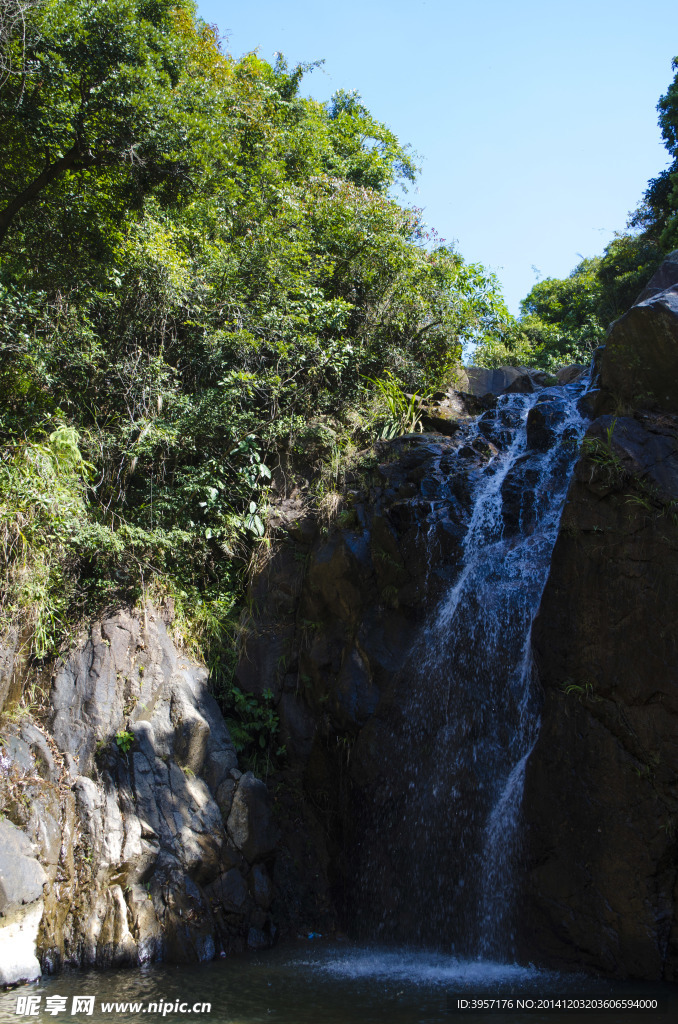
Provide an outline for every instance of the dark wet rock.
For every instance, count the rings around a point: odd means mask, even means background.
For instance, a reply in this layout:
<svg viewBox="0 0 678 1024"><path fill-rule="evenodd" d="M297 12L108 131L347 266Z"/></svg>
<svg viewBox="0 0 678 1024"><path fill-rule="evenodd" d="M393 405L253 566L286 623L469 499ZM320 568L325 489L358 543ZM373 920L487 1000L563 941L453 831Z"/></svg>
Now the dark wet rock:
<svg viewBox="0 0 678 1024"><path fill-rule="evenodd" d="M237 849L241 851L248 862L253 864L269 856L275 849L278 837L278 833L272 818L271 799L265 784L250 772L246 772L239 781L227 823L228 833Z"/></svg>
<svg viewBox="0 0 678 1024"><path fill-rule="evenodd" d="M599 387L630 408L675 411L678 407L678 281L671 270L672 284L635 305L611 326L600 362ZM668 274L665 263L661 272ZM671 261L670 268L678 265Z"/></svg>
<svg viewBox="0 0 678 1024"><path fill-rule="evenodd" d="M478 482L487 466L522 428L522 412L492 400L476 425L463 421L453 437L419 433L382 444L350 480L350 500L310 545L286 530L276 536L278 548L253 584L253 613L241 623L247 640L235 681L245 691L279 693L280 735L287 749L286 786L298 796L276 811L282 834L274 876L292 933L331 930L339 914L354 922L357 843L372 827L368 817L389 807L389 793L408 782L398 778L402 757L402 707L412 681L403 670L418 632L439 599L457 579ZM510 479L505 486L514 488L516 501L509 528L516 530L534 515L533 499L523 480ZM549 426L562 419L563 406L544 392L544 416ZM485 784L479 771L470 770L464 784L467 790L479 793ZM297 595L293 611L279 598L286 573L288 591ZM449 745L462 742L450 726ZM482 662L483 652L472 650L468 656ZM403 885L394 865L394 889ZM388 888L386 867L379 892ZM276 661L269 655L272 647L282 653ZM459 858L452 850L445 864Z"/></svg>
<svg viewBox="0 0 678 1024"><path fill-rule="evenodd" d="M260 950L269 948L271 945L271 936L261 929L252 927L248 932L247 943L248 948L252 950Z"/></svg>
<svg viewBox="0 0 678 1024"><path fill-rule="evenodd" d="M534 405L529 411L527 418L527 447L542 452L548 450L554 445L557 429L562 422L565 408L563 401L552 396L548 396Z"/></svg>
<svg viewBox="0 0 678 1024"><path fill-rule="evenodd" d="M221 875L209 885L209 894L212 899L217 899L226 911L233 913L241 913L246 903L248 894L247 886L241 872L234 867Z"/></svg>
<svg viewBox="0 0 678 1024"><path fill-rule="evenodd" d="M589 447L594 439L597 445L589 451L597 465L609 468L611 481L623 473L649 498L669 505L678 498L678 446L675 417L660 417L642 413L638 418L603 416L591 424L587 435ZM580 465L578 473L586 472Z"/></svg>
<svg viewBox="0 0 678 1024"><path fill-rule="evenodd" d="M543 407L534 407L529 411L527 422L527 444L529 448L539 451L547 451L551 446L553 442L553 430L549 428L548 419Z"/></svg>
<svg viewBox="0 0 678 1024"><path fill-rule="evenodd" d="M503 448L512 441L514 430L521 424L521 414L510 408L498 407L485 413L479 417L478 426L482 439L493 448L486 448L486 454L490 455L495 451Z"/></svg>
<svg viewBox="0 0 678 1024"><path fill-rule="evenodd" d="M472 457L463 460L463 473L457 469L458 438L469 428L462 425L453 437L420 433L378 446L373 463L352 477L349 511L309 545L287 530L280 536L278 549L253 585L253 615L242 622L247 641L235 680L244 691L279 693L280 737L286 748L290 791L300 795L277 806L282 838L273 875L288 932L332 931L343 898L340 893L350 866L345 857L353 824L347 804L359 764L364 764L363 778L372 777L378 766L366 764L367 752L374 749L361 740L393 698L393 685L425 609L449 584L449 576L456 573L469 510L476 466L485 463L489 446L472 448ZM292 613L280 596L284 586L298 596ZM360 737L362 757L354 760L356 737ZM255 900L264 900L257 887L250 881ZM385 750L375 752L381 769ZM280 651L280 658L271 658L270 649Z"/></svg>
<svg viewBox="0 0 678 1024"><path fill-rule="evenodd" d="M475 395L467 392L460 395L463 401L468 416L477 416L497 406L497 395L491 392L481 395Z"/></svg>
<svg viewBox="0 0 678 1024"><path fill-rule="evenodd" d="M517 461L516 466L519 472L508 475L502 486L503 509L505 536L513 536L521 533L525 535L531 533L534 525L535 515L535 499L533 489L534 485L538 482L540 474L538 463L533 454L528 452Z"/></svg>
<svg viewBox="0 0 678 1024"><path fill-rule="evenodd" d="M526 911L525 953L557 964L601 970L621 977L678 978L678 902L676 844L678 829L678 691L677 686L678 528L674 510L678 502L678 417L645 413L635 418L606 416L591 424L583 455L575 469L533 637L534 652L544 696L541 733L527 768L524 809L527 828L528 884L523 900Z"/></svg>
<svg viewBox="0 0 678 1024"><path fill-rule="evenodd" d="M309 540L318 535L317 522L304 533L295 521L290 534L299 548L287 547L281 548L267 567L267 571L258 575L251 593L252 602L266 612L257 617L257 627L254 631L248 616L244 627L247 631L243 652L238 668L238 682L241 688L260 697L266 689L271 689L277 700L281 692L278 669L286 656L286 651L293 638L294 630L291 612L296 605L305 572L305 552Z"/></svg>
<svg viewBox="0 0 678 1024"><path fill-rule="evenodd" d="M612 394L605 390L598 388L591 388L579 399L578 408L582 416L588 419L592 419L602 415L613 411L617 404Z"/></svg>
<svg viewBox="0 0 678 1024"><path fill-rule="evenodd" d="M263 864L255 864L252 869L249 880L251 894L258 906L265 910L269 910L273 897L273 887L268 872Z"/></svg>

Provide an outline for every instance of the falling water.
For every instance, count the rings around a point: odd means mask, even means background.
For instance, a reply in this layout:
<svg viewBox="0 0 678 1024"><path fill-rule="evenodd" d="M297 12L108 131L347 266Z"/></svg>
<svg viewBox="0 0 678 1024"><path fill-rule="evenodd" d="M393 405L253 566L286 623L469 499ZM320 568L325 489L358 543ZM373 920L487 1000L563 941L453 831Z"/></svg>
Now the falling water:
<svg viewBox="0 0 678 1024"><path fill-rule="evenodd" d="M399 765L380 780L361 848L359 885L364 933L374 938L421 942L451 949L456 955L510 958L513 946L512 895L520 839L519 826L525 764L538 734L538 705L532 682L530 632L544 586L582 426L576 404L582 384L525 395L505 395L470 428L465 447L491 442L491 456L478 471L457 578L421 633L397 681L398 698L388 724L397 742ZM467 461L451 471L468 472Z"/></svg>

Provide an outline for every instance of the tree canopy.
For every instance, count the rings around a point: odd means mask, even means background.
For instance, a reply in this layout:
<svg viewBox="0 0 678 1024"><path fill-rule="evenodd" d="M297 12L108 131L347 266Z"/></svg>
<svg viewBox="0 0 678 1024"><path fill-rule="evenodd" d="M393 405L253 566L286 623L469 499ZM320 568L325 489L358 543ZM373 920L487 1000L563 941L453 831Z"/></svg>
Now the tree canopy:
<svg viewBox="0 0 678 1024"><path fill-rule="evenodd" d="M253 53L236 60L223 50L215 29L200 21L190 0L43 0L24 6L5 32L0 97L0 461L6 485L0 515L8 539L4 549L9 586L0 609L0 629L31 617L34 652L46 655L59 644L79 608L146 594L172 596L187 634L197 643L222 643L237 604L248 560L264 535L271 471L295 458L335 465L343 452L371 443L378 390L369 381L388 379L404 390L433 390L452 379L463 344L505 331L510 320L494 278L430 235L418 211L395 201L393 187L414 180L412 154L365 107L356 93L339 92L324 104L300 96L300 84L313 65L268 64Z"/></svg>

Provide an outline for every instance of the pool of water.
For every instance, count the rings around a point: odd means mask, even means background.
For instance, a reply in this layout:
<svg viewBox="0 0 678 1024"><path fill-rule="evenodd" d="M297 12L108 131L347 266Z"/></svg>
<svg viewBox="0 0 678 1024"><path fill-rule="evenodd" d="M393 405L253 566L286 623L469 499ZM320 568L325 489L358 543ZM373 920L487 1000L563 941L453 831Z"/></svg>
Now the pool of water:
<svg viewBox="0 0 678 1024"><path fill-rule="evenodd" d="M27 1021L133 1022L159 1020L188 1022L197 1018L213 1024L436 1024L510 1021L514 1024L556 1022L606 1021L611 1024L668 1022L678 1020L678 986L657 983L615 982L491 961L464 961L440 953L400 949L383 949L313 942L279 948L267 953L238 956L195 967L157 965L142 969L99 972L70 972L0 994L0 1023ZM571 1010L556 1012L537 1009L539 999L659 999L657 1010ZM472 1009L472 999L513 1000L513 1007L489 1011ZM87 1006L73 1009L74 997L95 999L92 1014ZM535 1009L517 1009L517 999L533 1000ZM140 1004L135 1008L119 1004Z"/></svg>

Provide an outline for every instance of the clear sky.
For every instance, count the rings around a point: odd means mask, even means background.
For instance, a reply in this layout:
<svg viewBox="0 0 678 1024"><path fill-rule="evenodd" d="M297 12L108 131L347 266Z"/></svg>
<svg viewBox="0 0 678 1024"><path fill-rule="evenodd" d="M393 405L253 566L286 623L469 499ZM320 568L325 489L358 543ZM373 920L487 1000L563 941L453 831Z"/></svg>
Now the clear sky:
<svg viewBox="0 0 678 1024"><path fill-rule="evenodd" d="M656 0L647 8L629 0L423 0L344 0L338 3L303 0L256 0L252 3L198 0L199 13L227 37L226 48L235 56L257 49L261 57L271 60L281 50L290 64L325 59L325 66L305 78L301 93L323 101L339 88L359 90L368 109L418 154L422 174L403 201L425 208L425 219L468 260L480 262L497 273L512 312L538 278L567 276L582 256L598 255L640 199L649 178L656 176L669 162L657 124L656 102L672 80L671 59L678 54L678 1Z"/></svg>

